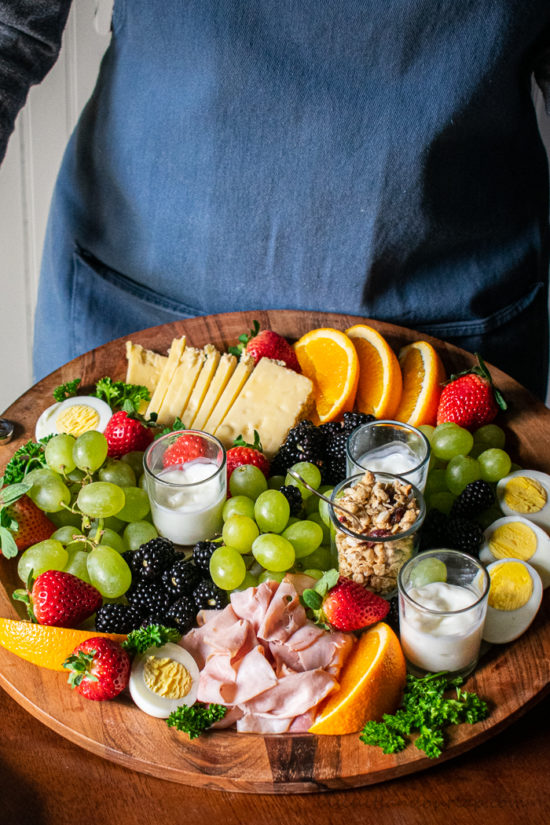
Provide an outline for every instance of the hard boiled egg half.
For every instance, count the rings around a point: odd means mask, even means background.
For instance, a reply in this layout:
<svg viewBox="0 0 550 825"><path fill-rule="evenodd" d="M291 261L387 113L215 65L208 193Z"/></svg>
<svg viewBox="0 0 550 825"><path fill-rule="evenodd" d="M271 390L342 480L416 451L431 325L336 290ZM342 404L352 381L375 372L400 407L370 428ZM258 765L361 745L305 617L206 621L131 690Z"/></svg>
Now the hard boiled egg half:
<svg viewBox="0 0 550 825"><path fill-rule="evenodd" d="M138 707L149 715L160 718L167 718L178 706L194 704L197 698L199 675L199 669L191 654L177 644L169 643L159 648L152 648L134 658L129 683L130 695Z"/></svg>
<svg viewBox="0 0 550 825"><path fill-rule="evenodd" d="M77 437L85 432L92 430L103 432L113 413L108 404L101 399L91 396L75 396L56 403L47 408L40 416L37 421L35 431L36 441L51 435L67 433Z"/></svg>
<svg viewBox="0 0 550 825"><path fill-rule="evenodd" d="M480 560L486 566L497 560L506 559L517 559L528 563L539 573L544 588L550 584L550 538L546 532L535 524L520 516L506 516L495 521L486 529L479 555Z"/></svg>
<svg viewBox="0 0 550 825"><path fill-rule="evenodd" d="M500 508L505 515L518 515L531 521L546 530L550 530L550 476L543 472L532 470L520 470L510 474L499 481L497 485L497 497Z"/></svg>
<svg viewBox="0 0 550 825"><path fill-rule="evenodd" d="M498 644L513 641L526 631L532 622L541 603L543 591L541 579L535 569L525 562L515 559L504 559L489 564L487 568L490 578L487 612L483 635L485 641Z"/></svg>

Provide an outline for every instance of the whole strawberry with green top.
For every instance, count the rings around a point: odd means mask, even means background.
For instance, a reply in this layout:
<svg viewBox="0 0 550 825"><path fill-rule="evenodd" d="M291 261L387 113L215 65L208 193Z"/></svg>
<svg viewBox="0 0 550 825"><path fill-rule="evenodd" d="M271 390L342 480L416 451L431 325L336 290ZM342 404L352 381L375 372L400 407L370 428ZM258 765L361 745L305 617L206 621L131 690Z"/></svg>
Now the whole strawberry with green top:
<svg viewBox="0 0 550 825"><path fill-rule="evenodd" d="M102 604L103 599L98 590L92 585L67 572L56 570L48 570L38 576L36 580L32 580L32 571L27 584L27 590L16 590L13 594L14 598L25 603L31 619L39 624L59 627L76 628L94 613Z"/></svg>
<svg viewBox="0 0 550 825"><path fill-rule="evenodd" d="M287 368L297 372L301 372L300 366L294 350L285 338L272 330L260 330L258 321L254 321L253 327L248 334L239 335L239 344L235 347L230 347L229 352L239 357L243 351L252 356L256 364L263 357L283 362Z"/></svg>
<svg viewBox="0 0 550 825"><path fill-rule="evenodd" d="M232 447L228 450L226 455L227 477L228 484L233 472L236 468L245 465L253 465L259 468L268 479L269 475L270 463L264 454L259 435L255 429L254 434L254 444L248 444L240 434L235 440Z"/></svg>
<svg viewBox="0 0 550 825"><path fill-rule="evenodd" d="M132 404L125 404L124 409L115 412L108 422L104 432L108 445L108 457L120 457L134 451L144 451L153 440L154 436L150 427L155 426L155 422L151 420L146 420L136 412Z"/></svg>
<svg viewBox="0 0 550 825"><path fill-rule="evenodd" d="M102 701L111 699L117 696L124 690L128 683L130 674L130 659L128 654L116 641L103 637L92 637L81 643L65 661L62 666L70 671L69 684L83 696L91 700Z"/></svg>
<svg viewBox="0 0 550 825"><path fill-rule="evenodd" d="M444 387L440 397L437 413L437 424L452 422L465 429L476 429L493 421L500 409L505 410L507 406L500 392L494 387L490 373L480 356L476 354L478 363L470 369L451 377L449 383Z"/></svg>
<svg viewBox="0 0 550 825"><path fill-rule="evenodd" d="M368 590L363 586L346 577L340 576L336 570L330 570L323 574L313 588L304 590L301 600L303 605L310 610L314 621L327 629L334 629L340 631L357 631L384 619L389 612L390 604L386 599Z"/></svg>

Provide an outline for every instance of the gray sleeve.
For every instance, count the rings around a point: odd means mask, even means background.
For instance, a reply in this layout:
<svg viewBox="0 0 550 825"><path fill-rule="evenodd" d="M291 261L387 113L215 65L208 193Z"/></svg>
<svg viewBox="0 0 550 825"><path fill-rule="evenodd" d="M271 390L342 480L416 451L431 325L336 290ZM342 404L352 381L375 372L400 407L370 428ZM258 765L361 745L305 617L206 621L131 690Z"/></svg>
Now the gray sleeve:
<svg viewBox="0 0 550 825"><path fill-rule="evenodd" d="M53 65L58 56L63 32L71 5L71 0L0 0L0 161L3 159L9 137L13 130L16 117L26 100L30 86L41 81Z"/></svg>

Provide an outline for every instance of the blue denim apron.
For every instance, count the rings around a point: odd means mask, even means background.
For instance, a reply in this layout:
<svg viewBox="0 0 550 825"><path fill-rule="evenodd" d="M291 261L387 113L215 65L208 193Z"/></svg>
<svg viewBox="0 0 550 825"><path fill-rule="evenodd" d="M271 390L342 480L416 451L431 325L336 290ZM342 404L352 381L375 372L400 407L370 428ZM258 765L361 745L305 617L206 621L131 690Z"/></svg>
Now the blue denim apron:
<svg viewBox="0 0 550 825"><path fill-rule="evenodd" d="M530 65L536 39L550 19L549 0L318 0L116 0L112 42L104 58L97 85L67 148L53 200L44 254L36 324L35 369L37 378L91 347L142 328L200 314L263 308L300 308L358 314L409 326L475 349L541 393L545 378L547 342L547 169L530 98Z"/></svg>

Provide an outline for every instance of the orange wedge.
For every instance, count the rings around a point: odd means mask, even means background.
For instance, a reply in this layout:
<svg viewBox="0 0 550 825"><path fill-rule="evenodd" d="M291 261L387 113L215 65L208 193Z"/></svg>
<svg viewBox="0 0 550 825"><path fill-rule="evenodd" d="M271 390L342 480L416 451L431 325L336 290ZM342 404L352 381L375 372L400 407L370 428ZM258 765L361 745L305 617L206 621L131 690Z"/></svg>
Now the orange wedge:
<svg viewBox="0 0 550 825"><path fill-rule="evenodd" d="M92 631L77 630L37 624L33 622L0 618L0 645L29 662L53 670L64 671L63 662L81 642L89 638L106 637L119 642L123 641L128 637L120 634L108 634Z"/></svg>
<svg viewBox="0 0 550 825"><path fill-rule="evenodd" d="M392 713L397 709L405 686L406 670L405 660L397 637L391 628L384 623L380 622L365 631L349 655L341 674L339 688L325 700L314 723L309 729L310 733L334 735L359 732L367 722L373 720L380 721L385 713Z"/></svg>
<svg viewBox="0 0 550 825"><path fill-rule="evenodd" d="M358 324L346 329L346 335L353 341L359 360L360 372L355 404L357 410L367 414L371 414L380 419L392 419L400 402L402 390L402 377L401 370L397 357L383 336L374 329L366 325Z"/></svg>
<svg viewBox="0 0 550 825"><path fill-rule="evenodd" d="M413 426L426 425L435 425L438 405L442 389L442 383L446 378L446 373L440 358L434 348L428 343L424 341L417 341L403 348L399 354L399 362L401 367L403 379L403 387L401 400L395 414L395 419Z"/></svg>
<svg viewBox="0 0 550 825"><path fill-rule="evenodd" d="M311 331L298 340L294 347L302 372L312 380L314 387L316 414L313 418L314 423L323 423L334 419L353 408L359 377L359 361L354 345L344 332L330 328L319 328Z"/></svg>

